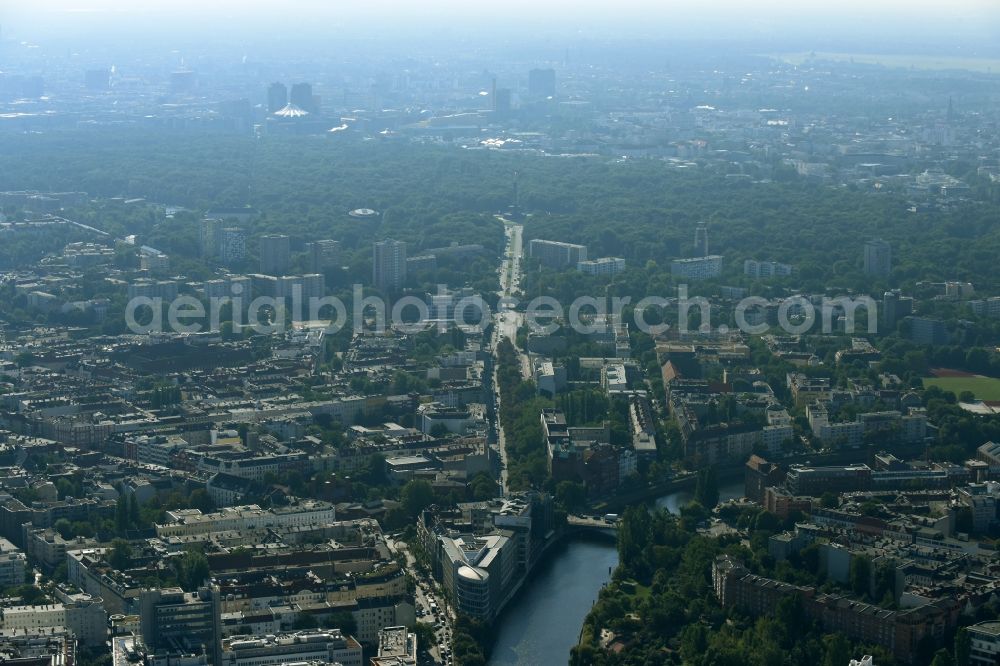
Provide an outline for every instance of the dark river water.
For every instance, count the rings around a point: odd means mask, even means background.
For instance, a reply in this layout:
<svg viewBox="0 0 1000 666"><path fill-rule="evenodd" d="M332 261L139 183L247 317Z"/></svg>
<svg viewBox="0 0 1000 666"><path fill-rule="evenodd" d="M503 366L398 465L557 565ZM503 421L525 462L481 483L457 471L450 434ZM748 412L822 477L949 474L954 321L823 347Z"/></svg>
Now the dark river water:
<svg viewBox="0 0 1000 666"><path fill-rule="evenodd" d="M585 618L603 585L610 580L611 571L618 563L617 548L612 540L582 539L572 540L552 551L533 573L516 599L509 605L496 625L498 635L489 662L490 666L511 665L559 665L568 663L571 648L576 644Z"/></svg>
<svg viewBox="0 0 1000 666"><path fill-rule="evenodd" d="M538 665L551 666L567 664L571 648L576 645L583 622L602 586L610 580L611 571L618 563L617 549L613 541L587 538L571 539L550 553L495 625L498 634L489 662L490 666ZM655 499L654 505L676 514L692 497L690 492L677 492ZM720 501L741 497L743 493L743 482L725 484L720 487Z"/></svg>
<svg viewBox="0 0 1000 666"><path fill-rule="evenodd" d="M654 502L655 507L665 509L670 513L677 515L682 507L693 499L693 493L685 491L680 491L656 499ZM737 499L743 497L745 485L742 480L737 482L723 483L719 488L720 502L725 502L732 499Z"/></svg>

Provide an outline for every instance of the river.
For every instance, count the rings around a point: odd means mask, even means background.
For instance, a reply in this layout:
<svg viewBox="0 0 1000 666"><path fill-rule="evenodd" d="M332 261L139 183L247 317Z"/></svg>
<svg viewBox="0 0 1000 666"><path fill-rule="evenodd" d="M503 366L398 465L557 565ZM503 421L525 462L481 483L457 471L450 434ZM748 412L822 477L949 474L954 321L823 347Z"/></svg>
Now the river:
<svg viewBox="0 0 1000 666"><path fill-rule="evenodd" d="M676 515L680 514L680 508L692 500L694 496L692 492L684 491L679 491L656 499L653 503L656 507L665 509L670 513ZM725 502L729 500L742 498L744 494L745 485L743 481L733 481L724 484L719 487L719 502Z"/></svg>
<svg viewBox="0 0 1000 666"><path fill-rule="evenodd" d="M610 580L611 570L619 563L615 543L608 539L573 538L549 553L496 624L498 633L488 665L493 666L510 666L528 664L562 665L568 662L571 648L576 645L583 622L602 586Z"/></svg>
<svg viewBox="0 0 1000 666"><path fill-rule="evenodd" d="M610 572L618 563L617 548L611 540L574 538L549 553L495 625L498 632L488 666L511 666L525 664L561 665L568 662L570 651L577 642L583 622L602 586L610 580ZM656 499L652 504L675 514L692 498L692 493L680 491ZM720 501L743 497L744 483L731 482L720 486Z"/></svg>

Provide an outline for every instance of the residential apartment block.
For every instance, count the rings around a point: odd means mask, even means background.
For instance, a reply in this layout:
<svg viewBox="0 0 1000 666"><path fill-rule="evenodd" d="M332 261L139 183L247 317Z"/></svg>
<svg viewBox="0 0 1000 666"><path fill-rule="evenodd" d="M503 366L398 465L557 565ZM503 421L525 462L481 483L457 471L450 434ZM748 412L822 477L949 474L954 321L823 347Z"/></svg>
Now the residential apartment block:
<svg viewBox="0 0 1000 666"><path fill-rule="evenodd" d="M676 259L671 261L671 274L676 278L696 280L714 278L721 275L723 258L721 255L710 255L702 257Z"/></svg>
<svg viewBox="0 0 1000 666"><path fill-rule="evenodd" d="M539 239L532 239L529 244L528 256L539 261L544 266L552 268L561 268L571 266L575 266L587 260L587 246Z"/></svg>

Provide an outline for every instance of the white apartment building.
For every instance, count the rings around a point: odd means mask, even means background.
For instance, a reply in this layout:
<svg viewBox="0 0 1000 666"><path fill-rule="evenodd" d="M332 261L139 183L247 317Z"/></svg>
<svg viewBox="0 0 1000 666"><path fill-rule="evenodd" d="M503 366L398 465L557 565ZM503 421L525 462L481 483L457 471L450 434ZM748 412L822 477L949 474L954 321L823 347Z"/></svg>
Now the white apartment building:
<svg viewBox="0 0 1000 666"><path fill-rule="evenodd" d="M319 631L303 632L256 637L238 636L223 641L221 666L277 666L284 664L308 662L337 663L347 666L363 666L362 648L359 642L352 637L343 635L338 629Z"/></svg>
<svg viewBox="0 0 1000 666"><path fill-rule="evenodd" d="M765 449L772 455L780 453L785 442L794 439L794 430L792 426L787 424L779 425L767 425L762 428L762 443Z"/></svg>
<svg viewBox="0 0 1000 666"><path fill-rule="evenodd" d="M105 642L107 634L107 614L100 600L90 600L64 604L60 603L52 604L8 607L0 610L0 625L5 630L15 630L24 633L48 633L51 628L63 627L71 631L83 646L102 646Z"/></svg>
<svg viewBox="0 0 1000 666"><path fill-rule="evenodd" d="M992 666L1000 662L1000 622L994 621L986 621L967 627L971 642L969 660L970 666Z"/></svg>
<svg viewBox="0 0 1000 666"><path fill-rule="evenodd" d="M532 239L529 244L528 253L531 258L539 260L542 265L554 268L559 268L569 266L575 266L587 260L587 247L582 245L539 239Z"/></svg>
<svg viewBox="0 0 1000 666"><path fill-rule="evenodd" d="M27 564L26 555L10 541L4 538L0 538L0 587L10 587L25 584L25 573Z"/></svg>
<svg viewBox="0 0 1000 666"><path fill-rule="evenodd" d="M577 269L581 272L592 275L606 275L611 276L619 274L625 270L625 259L614 257L604 257L595 259L577 262Z"/></svg>
<svg viewBox="0 0 1000 666"><path fill-rule="evenodd" d="M217 512L205 514L196 509L185 509L166 512L171 522L156 526L157 536L184 536L224 531L261 529L269 527L288 527L335 523L335 511L332 504L315 500L301 500L297 504L265 510L256 505L250 505L225 508Z"/></svg>
<svg viewBox="0 0 1000 666"><path fill-rule="evenodd" d="M1000 296L977 300L971 300L967 303L973 313L979 316L984 316L992 318L1000 318Z"/></svg>
<svg viewBox="0 0 1000 666"><path fill-rule="evenodd" d="M791 265L781 263L773 261L758 261L749 259L744 261L744 275L755 278L766 278L778 276L787 276L792 274L793 269Z"/></svg>
<svg viewBox="0 0 1000 666"><path fill-rule="evenodd" d="M671 261L671 274L675 277L687 279L704 279L717 277L721 274L723 257L720 255L707 255L709 256L681 259L676 259Z"/></svg>

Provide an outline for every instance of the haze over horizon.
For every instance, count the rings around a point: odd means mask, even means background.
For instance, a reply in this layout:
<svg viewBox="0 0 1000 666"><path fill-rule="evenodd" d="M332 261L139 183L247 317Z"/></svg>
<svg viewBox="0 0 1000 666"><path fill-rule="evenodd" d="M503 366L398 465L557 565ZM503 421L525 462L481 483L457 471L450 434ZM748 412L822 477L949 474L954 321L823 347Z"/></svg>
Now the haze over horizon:
<svg viewBox="0 0 1000 666"><path fill-rule="evenodd" d="M1000 35L1000 5L984 0L960 0L945 4L927 1L881 0L877 2L806 0L791 8L776 0L750 4L736 0L660 4L641 0L624 0L609 10L605 3L557 0L541 3L516 0L497 6L479 7L455 0L437 0L419 5L390 0L377 0L365 4L300 0L251 7L234 0L217 0L208 9L193 0L126 2L122 0L44 0L30 4L18 3L0 8L0 21L6 38L42 44L59 41L74 48L99 34L119 44L135 39L135 44L182 43L214 34L218 44L245 42L263 46L291 41L332 47L357 40L392 43L421 43L431 34L437 43L478 41L483 48L538 39L559 39L558 48L580 40L650 40L669 43L705 42L733 44L733 48L773 52L803 50L932 54L966 57L990 57L999 55L996 36Z"/></svg>

